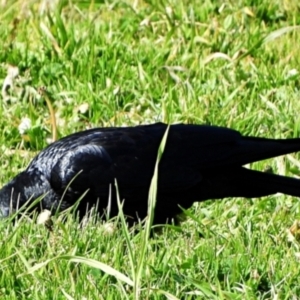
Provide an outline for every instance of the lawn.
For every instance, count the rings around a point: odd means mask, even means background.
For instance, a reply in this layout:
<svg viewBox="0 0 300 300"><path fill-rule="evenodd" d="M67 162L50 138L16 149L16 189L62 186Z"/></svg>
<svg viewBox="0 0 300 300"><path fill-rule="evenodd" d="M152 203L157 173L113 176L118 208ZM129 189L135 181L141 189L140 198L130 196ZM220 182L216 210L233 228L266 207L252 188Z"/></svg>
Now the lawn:
<svg viewBox="0 0 300 300"><path fill-rule="evenodd" d="M300 27L300 4L298 0L243 0L231 1L209 0L200 1L192 0L63 1L1 0L0 5L0 83L2 90L0 110L0 155L2 163L0 178L1 186L25 167L38 151L57 138L86 128L143 124L156 122L210 124L234 128L246 135L286 138L300 136ZM300 216L300 206L297 198L279 194L259 199L226 199L195 204L180 227L171 226L165 227L148 240L144 230L138 231L124 227L121 217L107 224L90 221L81 226L72 212L53 217L53 232L25 216L19 220L0 220L0 299L249 299L300 299L300 243L290 233L289 229ZM271 167L276 173L300 177L299 153L253 164L251 168L261 170Z"/></svg>

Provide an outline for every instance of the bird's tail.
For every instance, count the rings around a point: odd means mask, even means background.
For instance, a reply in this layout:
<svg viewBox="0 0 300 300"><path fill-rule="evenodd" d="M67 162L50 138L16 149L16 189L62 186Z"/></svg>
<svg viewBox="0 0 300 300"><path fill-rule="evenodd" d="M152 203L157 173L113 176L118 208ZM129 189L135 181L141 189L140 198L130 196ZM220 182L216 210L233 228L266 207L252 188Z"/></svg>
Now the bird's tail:
<svg viewBox="0 0 300 300"><path fill-rule="evenodd" d="M281 193L293 196L300 197L300 179L282 176L274 174L261 172L244 168L236 168L236 169L224 172L215 172L206 183L201 193L204 199L215 199L227 197L238 197L253 198L265 196L278 193Z"/></svg>
<svg viewBox="0 0 300 300"><path fill-rule="evenodd" d="M240 147L237 147L235 152L233 153L235 162L236 162L242 165L262 160L267 159L286 154L300 151L300 138L290 139L271 139L252 137L243 137L240 144Z"/></svg>

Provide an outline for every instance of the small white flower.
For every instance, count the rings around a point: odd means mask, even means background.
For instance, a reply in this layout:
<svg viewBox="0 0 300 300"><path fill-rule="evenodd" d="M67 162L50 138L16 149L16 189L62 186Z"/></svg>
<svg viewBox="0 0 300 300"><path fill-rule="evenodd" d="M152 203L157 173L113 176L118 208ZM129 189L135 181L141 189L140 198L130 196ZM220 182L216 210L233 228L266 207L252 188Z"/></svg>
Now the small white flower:
<svg viewBox="0 0 300 300"><path fill-rule="evenodd" d="M167 6L166 8L165 6L165 11L167 15L171 18L173 13L173 9L169 6Z"/></svg>
<svg viewBox="0 0 300 300"><path fill-rule="evenodd" d="M296 69L292 69L288 71L285 77L287 79L291 77L293 77L299 74L298 70Z"/></svg>
<svg viewBox="0 0 300 300"><path fill-rule="evenodd" d="M114 223L110 222L106 223L105 224L104 222L103 227L104 234L108 235L112 235L116 230L116 227Z"/></svg>
<svg viewBox="0 0 300 300"><path fill-rule="evenodd" d="M19 133L22 135L28 130L31 128L31 120L29 118L25 117L26 118L22 118L20 123L18 127Z"/></svg>
<svg viewBox="0 0 300 300"><path fill-rule="evenodd" d="M84 114L88 112L89 108L89 104L88 103L84 103L78 106L78 112L82 114Z"/></svg>
<svg viewBox="0 0 300 300"><path fill-rule="evenodd" d="M147 108L144 113L146 117L147 116L151 116L152 112L151 109Z"/></svg>

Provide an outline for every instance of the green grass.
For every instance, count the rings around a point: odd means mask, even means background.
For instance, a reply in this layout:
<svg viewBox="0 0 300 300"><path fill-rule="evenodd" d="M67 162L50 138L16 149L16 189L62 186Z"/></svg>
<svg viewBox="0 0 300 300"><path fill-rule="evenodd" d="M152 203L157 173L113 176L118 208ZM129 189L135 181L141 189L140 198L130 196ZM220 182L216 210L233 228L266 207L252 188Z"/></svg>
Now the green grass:
<svg viewBox="0 0 300 300"><path fill-rule="evenodd" d="M205 123L231 127L247 135L281 138L300 136L300 78L298 73L300 64L300 5L298 0L178 1L173 0L121 1L54 1L52 6L43 8L44 1L19 1L7 0L0 3L0 84L3 85L8 65L19 67L19 75L11 89L1 98L0 113L0 156L2 163L0 174L1 185L26 167L32 157L47 144L52 135L52 126L49 108L38 90L45 85L56 116L58 135L62 137L70 133L90 127L132 125L162 121L166 122ZM50 233L30 219L24 218L16 222L5 220L0 222L0 299L267 299L300 299L299 261L300 245L297 241L288 239L287 230L300 216L299 199L283 195L276 195L259 199L227 199L196 204L187 213L189 217L180 228L169 226L149 241L146 230L137 234L117 220L112 224L118 229L109 234L103 224L90 222L82 229L70 213L66 222L62 222L62 215L54 218L54 231ZM252 168L261 170L270 165L277 173L299 176L298 154L252 164ZM23 118L30 118L32 127L22 137L17 127Z"/></svg>

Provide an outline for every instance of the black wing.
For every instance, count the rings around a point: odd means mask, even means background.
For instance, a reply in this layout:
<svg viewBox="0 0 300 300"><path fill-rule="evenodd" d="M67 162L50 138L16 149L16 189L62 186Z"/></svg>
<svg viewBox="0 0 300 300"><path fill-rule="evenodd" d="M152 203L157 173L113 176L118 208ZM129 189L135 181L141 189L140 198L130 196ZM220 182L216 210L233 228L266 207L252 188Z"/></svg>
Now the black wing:
<svg viewBox="0 0 300 300"><path fill-rule="evenodd" d="M63 153L53 166L51 173L51 184L54 190L62 192L73 179L73 183L68 192L76 194L81 194L87 190L92 188L98 196L107 193L109 183L113 183L116 178L119 185L127 194L133 189L145 189L149 188L151 178L153 174L158 148L167 126L160 123L152 125L123 128L96 129L71 135L50 146L45 152L52 153L54 147L58 152L63 148ZM282 154L290 150L299 149L299 140L293 145L290 140L280 141L241 137L239 132L230 129L211 126L183 125L171 125L164 154L161 162L159 175L160 191L167 193L169 189L176 190L184 190L200 182L204 176L205 170L231 166L236 167L244 164Z"/></svg>

